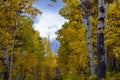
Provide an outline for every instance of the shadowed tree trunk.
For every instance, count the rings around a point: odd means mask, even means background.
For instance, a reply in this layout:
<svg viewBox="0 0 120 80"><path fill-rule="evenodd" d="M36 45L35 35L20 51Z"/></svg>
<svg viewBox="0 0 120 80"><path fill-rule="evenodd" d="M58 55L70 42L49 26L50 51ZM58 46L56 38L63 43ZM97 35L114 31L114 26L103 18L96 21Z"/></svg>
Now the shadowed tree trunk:
<svg viewBox="0 0 120 80"><path fill-rule="evenodd" d="M98 61L98 69L97 67L98 71L98 78L97 76L98 80L101 80L101 78L105 77L106 69L105 56L104 42L104 33L100 31L104 30L105 26L104 21L105 23L105 15L106 17L105 10L105 1L103 0L98 0L98 20L97 33L97 47Z"/></svg>

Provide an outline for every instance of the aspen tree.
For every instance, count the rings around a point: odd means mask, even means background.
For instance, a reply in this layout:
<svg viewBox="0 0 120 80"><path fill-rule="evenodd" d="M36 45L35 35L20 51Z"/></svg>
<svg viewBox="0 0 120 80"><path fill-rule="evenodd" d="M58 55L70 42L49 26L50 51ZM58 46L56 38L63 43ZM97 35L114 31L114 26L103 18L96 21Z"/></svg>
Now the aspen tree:
<svg viewBox="0 0 120 80"><path fill-rule="evenodd" d="M92 75L96 74L95 73L94 59L93 50L92 40L91 31L91 24L90 20L92 5L92 1L90 0L81 0L82 10L83 23L86 25L86 34L88 42L88 49L90 50L88 50L90 61L91 76Z"/></svg>
<svg viewBox="0 0 120 80"><path fill-rule="evenodd" d="M61 29L57 32L58 36L57 38L60 43L61 46L60 47L58 50L58 64L61 71L61 72L63 79L74 79L74 75L76 77L83 77L84 79L86 78L82 76L85 75L86 71L89 71L89 63L88 65L89 61L88 54L87 49L88 51L87 45L85 31L86 33L85 27L82 23L82 15L80 9L80 1L72 0L64 0L62 1L66 4L65 5L60 11L60 14L65 18L69 20L69 21L65 23L62 27L62 29Z"/></svg>
<svg viewBox="0 0 120 80"><path fill-rule="evenodd" d="M1 50L2 50L6 51L4 53L3 61L4 71L5 69L4 74L5 77L3 78L6 80L10 80L12 68L13 60L13 55L15 51L14 52L15 44L15 40L17 39L15 39L17 31L19 26L18 23L19 23L23 24L21 19L20 18L22 17L18 16L22 13L26 14L26 13L33 17L35 17L37 14L42 13L32 5L35 0L25 1L20 0L18 1L12 0L10 1L6 0L2 0L2 2L0 2L1 13L0 14L2 16L1 19L0 24L1 22L1 27L0 27L2 30L1 32L4 34L1 34ZM6 34L6 38L5 36Z"/></svg>
<svg viewBox="0 0 120 80"><path fill-rule="evenodd" d="M101 80L101 78L105 77L106 69L105 56L104 42L104 33L101 31L104 30L105 26L105 22L104 24L106 15L105 12L105 1L103 0L98 0L98 20L97 33L97 47L98 61L98 68L97 66L98 72L98 80Z"/></svg>

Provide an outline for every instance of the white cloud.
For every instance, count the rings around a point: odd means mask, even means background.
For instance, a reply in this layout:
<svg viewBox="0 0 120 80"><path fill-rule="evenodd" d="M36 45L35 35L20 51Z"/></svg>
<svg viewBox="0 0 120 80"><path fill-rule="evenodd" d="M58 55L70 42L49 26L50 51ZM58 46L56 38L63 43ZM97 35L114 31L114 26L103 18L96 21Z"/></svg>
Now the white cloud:
<svg viewBox="0 0 120 80"><path fill-rule="evenodd" d="M66 20L57 13L49 11L44 11L42 15L38 18L36 19L38 20L37 23L34 23L34 29L39 31L41 36L43 37L47 37L49 32L50 35L51 40L52 39L56 37L55 32L59 29L60 29L62 25L62 23L63 25Z"/></svg>

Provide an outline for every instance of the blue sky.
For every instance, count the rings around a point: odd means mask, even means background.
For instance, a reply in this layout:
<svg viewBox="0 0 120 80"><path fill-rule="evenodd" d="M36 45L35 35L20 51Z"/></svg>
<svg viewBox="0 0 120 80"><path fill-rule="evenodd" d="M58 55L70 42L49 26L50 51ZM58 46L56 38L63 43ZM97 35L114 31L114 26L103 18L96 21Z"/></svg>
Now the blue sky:
<svg viewBox="0 0 120 80"><path fill-rule="evenodd" d="M41 16L37 16L34 20L34 29L39 31L41 36L43 37L47 37L49 33L50 35L50 39L55 39L56 37L55 32L59 29L61 28L62 24L64 24L65 20L66 21L63 17L59 15L59 10L62 6L63 8L63 5L62 0L58 0L56 1L58 2L54 3L49 0L39 0L35 3L34 4L35 6L40 9L43 13ZM53 6L48 6L51 5Z"/></svg>

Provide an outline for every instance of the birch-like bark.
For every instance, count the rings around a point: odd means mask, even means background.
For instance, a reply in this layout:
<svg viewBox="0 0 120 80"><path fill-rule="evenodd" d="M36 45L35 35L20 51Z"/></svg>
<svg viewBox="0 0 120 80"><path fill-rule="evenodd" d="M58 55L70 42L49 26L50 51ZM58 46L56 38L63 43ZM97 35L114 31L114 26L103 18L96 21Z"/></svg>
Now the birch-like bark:
<svg viewBox="0 0 120 80"><path fill-rule="evenodd" d="M4 51L4 59L3 60L4 72L3 80L9 80L9 57L7 48L5 46Z"/></svg>
<svg viewBox="0 0 120 80"><path fill-rule="evenodd" d="M98 20L97 33L97 47L98 61L98 69L97 67L98 71L98 78L97 76L98 80L101 80L101 78L105 77L106 69L105 56L104 42L104 33L100 31L103 30L104 30L105 26L105 22L104 24L105 20L105 15L106 17L105 10L105 1L103 0L98 0Z"/></svg>
<svg viewBox="0 0 120 80"><path fill-rule="evenodd" d="M91 10L89 10L91 9L91 5L89 4L87 5L88 2L91 3L91 0L82 0L81 4L82 2L82 8L83 18L83 22L86 26L86 33L88 44L88 50L90 61L90 65L91 75L94 75L95 73L94 59L93 52L92 39L91 33L91 29L90 16L91 11L90 13ZM89 9L88 9L88 8L89 8Z"/></svg>
<svg viewBox="0 0 120 80"><path fill-rule="evenodd" d="M34 72L34 80L37 80L37 65Z"/></svg>
<svg viewBox="0 0 120 80"><path fill-rule="evenodd" d="M86 19L87 23L86 21L86 27L87 35L88 45L89 53L90 63L91 75L94 75L95 73L94 59L93 52L92 39L91 35L91 31L90 18Z"/></svg>
<svg viewBox="0 0 120 80"><path fill-rule="evenodd" d="M9 80L9 56L7 46L7 44L5 44L3 50L4 48L4 56L2 60L3 64L4 70L3 80ZM6 5L6 1L3 1L2 6L5 6ZM7 32L7 29L6 30Z"/></svg>
<svg viewBox="0 0 120 80"><path fill-rule="evenodd" d="M16 12L17 16L16 22L14 27L15 27L14 31L13 40L11 53L12 53L10 56L10 62L9 75L9 80L11 80L11 74L13 62L13 57L15 44L16 37L18 29L19 22L18 19L19 15L20 17L21 11L22 10L19 10Z"/></svg>
<svg viewBox="0 0 120 80"><path fill-rule="evenodd" d="M17 26L16 29L14 31L13 42L12 47L12 51L11 49L12 54L10 56L10 62L9 75L9 80L11 80L11 74L13 62L13 56L15 44L15 39L17 31Z"/></svg>

